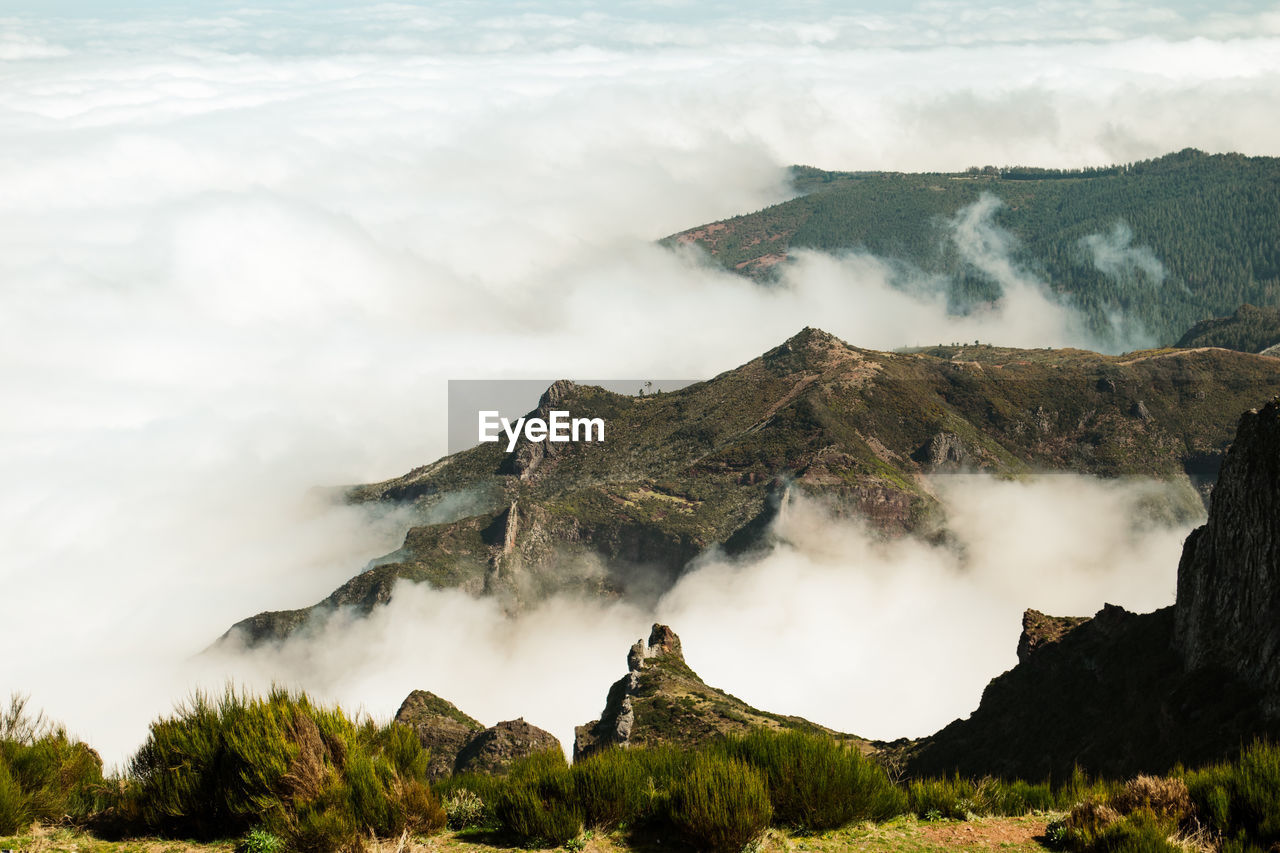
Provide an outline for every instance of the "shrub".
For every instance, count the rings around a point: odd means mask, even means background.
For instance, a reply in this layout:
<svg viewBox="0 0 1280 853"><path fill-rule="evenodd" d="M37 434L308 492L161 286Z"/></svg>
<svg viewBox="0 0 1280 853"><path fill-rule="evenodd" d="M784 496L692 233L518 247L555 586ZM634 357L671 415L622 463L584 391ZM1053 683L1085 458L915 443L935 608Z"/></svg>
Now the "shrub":
<svg viewBox="0 0 1280 853"><path fill-rule="evenodd" d="M26 698L14 694L7 709L0 713L0 834L14 834L25 830L34 821L55 822L66 818L81 819L95 809L102 786L101 759L86 744L70 738L64 727L48 723L41 714L32 715L26 710Z"/></svg>
<svg viewBox="0 0 1280 853"><path fill-rule="evenodd" d="M1186 783L1181 779L1140 775L1128 783L1111 801L1114 808L1125 815L1139 810L1146 810L1158 817L1166 817L1181 821L1188 817L1194 810Z"/></svg>
<svg viewBox="0 0 1280 853"><path fill-rule="evenodd" d="M1110 806L1092 798L1083 801L1074 806L1063 821L1063 837L1069 849L1088 849L1107 827L1120 819L1120 814Z"/></svg>
<svg viewBox="0 0 1280 853"><path fill-rule="evenodd" d="M198 692L171 717L153 722L147 740L131 761L124 791L118 796L116 815L126 831L185 837L208 838L243 832L254 826L283 837L297 850L361 850L365 835L396 835L406 830L423 834L444 826L445 813L425 780L429 756L410 729L395 723L381 727L371 721L353 722L338 708L317 707L307 696L275 689L263 699L229 689L217 700Z"/></svg>
<svg viewBox="0 0 1280 853"><path fill-rule="evenodd" d="M765 781L758 771L738 760L711 754L702 754L694 758L686 774L673 782L670 792L669 815L672 824L699 849L715 851L738 851L770 825L772 809Z"/></svg>
<svg viewBox="0 0 1280 853"><path fill-rule="evenodd" d="M872 759L824 734L756 729L745 735L728 736L719 744L716 750L760 770L767 781L774 819L782 824L808 830L834 829L856 820L884 820L904 812L907 804L901 790L892 783L884 769Z"/></svg>
<svg viewBox="0 0 1280 853"><path fill-rule="evenodd" d="M574 799L573 780L563 755L559 750L546 750L514 763L498 795L495 810L496 819L504 832L525 843L543 842L558 848L582 833L582 815Z"/></svg>
<svg viewBox="0 0 1280 853"><path fill-rule="evenodd" d="M485 822L486 810L484 801L470 789L460 788L454 793L444 798L443 805L447 818L448 826L455 830L459 830L479 826Z"/></svg>
<svg viewBox="0 0 1280 853"><path fill-rule="evenodd" d="M1178 832L1189 824L1193 809L1185 785L1180 780L1139 775L1114 794L1093 796L1077 804L1055 830L1052 838L1067 849L1084 853L1106 853L1110 851L1160 852L1186 849Z"/></svg>
<svg viewBox="0 0 1280 853"><path fill-rule="evenodd" d="M1185 780L1189 796L1196 808L1200 819L1226 840L1252 845L1265 849L1280 842L1280 810L1275 805L1280 802L1280 746L1259 741L1244 750L1236 761L1215 765L1187 774Z"/></svg>
<svg viewBox="0 0 1280 853"><path fill-rule="evenodd" d="M1157 818L1150 812L1144 809L1124 816L1104 826L1100 832L1087 846L1078 848L1093 853L1181 853L1184 848L1174 840L1177 829L1170 821Z"/></svg>
<svg viewBox="0 0 1280 853"><path fill-rule="evenodd" d="M615 748L600 752L574 764L571 769L574 799L580 808L586 826L609 831L624 822L637 822L650 816L658 782L652 773L650 759L655 756L645 755L646 750L627 750Z"/></svg>

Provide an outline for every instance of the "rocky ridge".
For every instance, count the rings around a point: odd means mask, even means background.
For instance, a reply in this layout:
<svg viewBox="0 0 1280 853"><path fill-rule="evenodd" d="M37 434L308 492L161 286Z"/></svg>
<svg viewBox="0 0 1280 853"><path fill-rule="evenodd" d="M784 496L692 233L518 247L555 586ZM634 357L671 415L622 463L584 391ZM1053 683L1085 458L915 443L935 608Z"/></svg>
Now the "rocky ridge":
<svg viewBox="0 0 1280 853"><path fill-rule="evenodd" d="M348 489L347 500L410 507L432 521L412 527L399 550L374 562L319 603L296 610L260 613L236 624L224 638L250 644L279 641L341 607L365 614L388 601L400 581L497 597L512 612L555 592L650 601L674 584L691 559L711 547L734 553L762 542L786 488L818 496L841 513L860 516L888 537L946 526L927 478L934 472L961 469L1011 477L1051 469L1107 476L1151 476L1181 485L1186 495L1164 510L1185 519L1203 511L1193 487L1207 491L1232 432L1231 416L1270 394L1280 377L1280 363L1273 359L1222 350L1162 351L1113 357L1075 350L1017 350L983 346L936 347L906 354L861 350L817 329L806 329L758 358L712 379L674 392L632 398L569 382L556 382L543 396L538 411L560 406L609 422L606 443L551 446L522 440L511 454L497 444L480 445L387 481Z"/></svg>

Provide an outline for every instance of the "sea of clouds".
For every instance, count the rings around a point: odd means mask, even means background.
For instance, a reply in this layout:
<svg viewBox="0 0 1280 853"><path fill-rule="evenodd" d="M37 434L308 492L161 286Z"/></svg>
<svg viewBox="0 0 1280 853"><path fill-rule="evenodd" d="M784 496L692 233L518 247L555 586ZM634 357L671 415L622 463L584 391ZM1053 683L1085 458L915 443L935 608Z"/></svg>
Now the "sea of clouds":
<svg viewBox="0 0 1280 853"><path fill-rule="evenodd" d="M830 554L861 548L859 534L838 528L734 572L711 558L653 615L555 603L517 623L494 619L486 603L412 589L363 627L357 660L318 646L208 667L192 658L236 620L257 611L309 605L400 541L409 518L329 505L315 487L384 479L436 458L444 451L446 379L531 376L709 376L750 359L809 324L875 348L975 338L1012 345L1091 345L1071 311L1017 264L983 203L959 214L948 233L1007 294L992 310L961 319L888 259L802 252L777 285L761 289L653 241L682 229L788 199L786 164L842 169L954 170L987 163L1077 166L1129 161L1183 148L1280 154L1280 16L1266 9L1211 12L1125 3L1018 6L928 3L850 13L814 4L795 14L734 5L425 4L202 4L183 17L158 2L107 13L96 3L16 1L0 20L0 584L6 602L0 690L19 690L119 762L142 740L147 722L198 683L279 678L386 717L410 684L448 695L487 722L520 714L557 730L594 716L629 644L655 615L678 624L694 665L711 682L764 705L873 735L917 734L971 709L984 681L1010 663L1018 613L1060 571L1072 592L1043 606L1089 613L1107 600L1144 608L1171 601L1179 524L1152 529L1151 571L1099 551L1088 573L1051 560L1012 585L995 548L989 568L961 568L934 551L871 554L861 575ZM961 630L964 668L936 650L872 654L865 634L800 631L807 594L820 604L838 564L842 599L879 617L903 611L922 632L947 595L1006 596L1000 619ZM538 637L598 637L557 644L567 710L552 718L520 704ZM755 620L716 622L709 613L741 594L741 613L797 560L804 578L768 633ZM1060 537L1082 537L1072 507L1106 507L1111 484L1086 484L1030 500ZM874 658L907 673L954 672L964 683L921 698L893 691L880 663L842 671L836 664ZM824 681L767 694L822 637ZM784 646L776 669L738 669L742 647L765 633ZM1142 252L1116 232L1094 248Z"/></svg>

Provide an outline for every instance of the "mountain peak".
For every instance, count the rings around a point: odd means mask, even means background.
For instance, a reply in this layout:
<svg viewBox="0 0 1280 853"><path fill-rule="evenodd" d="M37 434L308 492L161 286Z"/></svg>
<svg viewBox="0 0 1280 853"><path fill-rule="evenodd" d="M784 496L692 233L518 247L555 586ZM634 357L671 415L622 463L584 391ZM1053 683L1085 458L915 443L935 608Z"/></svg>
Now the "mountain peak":
<svg viewBox="0 0 1280 853"><path fill-rule="evenodd" d="M760 357L764 365L772 372L780 376L808 373L822 372L856 357L856 350L847 343L825 331L811 327L805 328Z"/></svg>
<svg viewBox="0 0 1280 853"><path fill-rule="evenodd" d="M663 743L692 746L730 732L741 732L757 727L824 731L864 746L862 739L833 732L801 718L779 715L753 708L730 694L706 684L684 661L680 639L669 626L654 623L647 643L638 639L628 654L628 673L610 686L601 718L575 728L574 760L613 746L648 745Z"/></svg>
<svg viewBox="0 0 1280 853"><path fill-rule="evenodd" d="M824 351L833 347L848 347L848 344L837 337L819 328L807 326L781 344L778 349L786 348L795 351L803 351L807 350Z"/></svg>

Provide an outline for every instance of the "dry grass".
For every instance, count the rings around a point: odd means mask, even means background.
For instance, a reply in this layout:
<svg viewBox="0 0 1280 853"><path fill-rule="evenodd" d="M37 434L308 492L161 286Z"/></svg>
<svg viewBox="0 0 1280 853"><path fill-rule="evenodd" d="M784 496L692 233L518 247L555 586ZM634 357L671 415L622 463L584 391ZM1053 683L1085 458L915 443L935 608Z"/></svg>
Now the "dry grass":
<svg viewBox="0 0 1280 853"><path fill-rule="evenodd" d="M1112 798L1111 806L1124 815L1141 809L1148 809L1158 816L1171 817L1180 819L1192 813L1193 807L1190 795L1186 784L1182 779L1141 775L1127 783L1122 791Z"/></svg>

